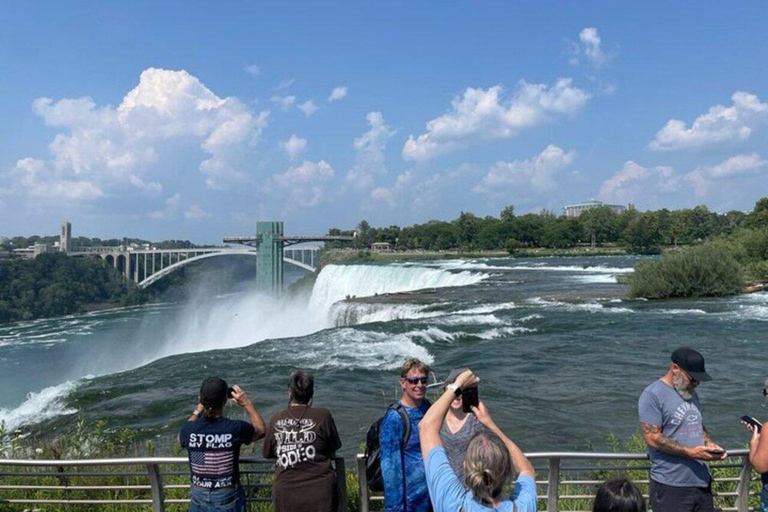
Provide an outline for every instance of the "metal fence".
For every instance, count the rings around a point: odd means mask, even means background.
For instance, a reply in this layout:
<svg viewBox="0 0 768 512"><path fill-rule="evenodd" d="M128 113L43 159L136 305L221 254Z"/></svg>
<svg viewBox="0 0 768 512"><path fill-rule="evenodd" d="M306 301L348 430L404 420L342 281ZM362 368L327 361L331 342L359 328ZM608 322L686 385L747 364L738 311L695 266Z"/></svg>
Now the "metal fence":
<svg viewBox="0 0 768 512"><path fill-rule="evenodd" d="M165 458L88 459L78 460L26 460L0 459L0 504L59 505L134 505L151 506L152 512L164 512L167 504L181 504L189 502L189 474L187 458L169 457ZM274 472L274 460L244 457L240 461L240 475L248 503L271 502L272 476ZM337 474L339 501L338 512L342 512L347 509L346 474L344 459L339 456L332 461ZM166 483L172 479L177 483Z"/></svg>
<svg viewBox="0 0 768 512"><path fill-rule="evenodd" d="M650 467L646 453L593 453L553 452L527 454L537 471L537 495L543 512L578 511L588 512L591 508L591 501L599 485L609 476L617 473L638 472L645 476L633 480L648 499L648 471ZM749 512L749 497L759 495L759 477L753 472L748 460L748 450L730 450L728 459L711 465L716 478L713 482L714 493L718 501L726 502L720 510L726 511ZM368 512L383 502L383 496L369 493L365 471L367 457L358 453L356 462L359 481L360 512ZM736 476L717 476L723 472L730 472Z"/></svg>

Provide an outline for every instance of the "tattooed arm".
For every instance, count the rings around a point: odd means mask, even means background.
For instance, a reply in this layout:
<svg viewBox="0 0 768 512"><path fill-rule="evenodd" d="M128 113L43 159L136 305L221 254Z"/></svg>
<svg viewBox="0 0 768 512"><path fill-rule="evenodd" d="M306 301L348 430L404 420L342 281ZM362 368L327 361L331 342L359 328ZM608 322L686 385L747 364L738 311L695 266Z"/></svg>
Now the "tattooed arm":
<svg viewBox="0 0 768 512"><path fill-rule="evenodd" d="M647 445L665 453L695 459L707 461L712 460L716 460L727 454L716 453L715 455L711 446L705 446L689 447L681 444L669 437L663 434L661 426L645 423L641 423L641 428L644 439Z"/></svg>

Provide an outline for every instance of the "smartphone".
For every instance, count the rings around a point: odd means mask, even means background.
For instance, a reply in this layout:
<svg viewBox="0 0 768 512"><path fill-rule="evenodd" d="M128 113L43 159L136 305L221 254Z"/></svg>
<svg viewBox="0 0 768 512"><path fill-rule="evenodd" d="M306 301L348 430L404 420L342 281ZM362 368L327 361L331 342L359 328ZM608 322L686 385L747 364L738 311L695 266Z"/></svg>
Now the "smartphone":
<svg viewBox="0 0 768 512"><path fill-rule="evenodd" d="M462 404L462 408L464 412L472 412L471 408L472 406L477 407L479 404L479 400L478 389L476 386L461 390Z"/></svg>
<svg viewBox="0 0 768 512"><path fill-rule="evenodd" d="M741 421L757 429L758 432L760 432L762 427L762 424L756 419L750 416L746 415L745 415L741 417Z"/></svg>
<svg viewBox="0 0 768 512"><path fill-rule="evenodd" d="M234 393L235 391L233 387L228 387L227 392L227 397L231 399L232 397L233 399Z"/></svg>

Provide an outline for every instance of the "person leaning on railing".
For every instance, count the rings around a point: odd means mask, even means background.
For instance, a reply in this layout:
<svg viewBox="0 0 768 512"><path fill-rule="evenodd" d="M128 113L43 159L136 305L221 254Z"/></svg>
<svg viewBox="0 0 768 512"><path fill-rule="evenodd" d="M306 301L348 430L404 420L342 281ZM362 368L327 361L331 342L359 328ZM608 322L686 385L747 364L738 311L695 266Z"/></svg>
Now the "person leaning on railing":
<svg viewBox="0 0 768 512"><path fill-rule="evenodd" d="M201 386L198 405L179 434L179 440L182 448L188 449L191 479L189 512L223 511L232 512L241 512L245 510L245 495L239 480L239 454L241 445L247 445L265 436L265 426L263 420L244 390L236 385L230 390L225 381L218 377L210 377L205 380ZM236 403L245 409L250 421L233 420L223 417L223 409L229 396Z"/></svg>
<svg viewBox="0 0 768 512"><path fill-rule="evenodd" d="M466 490L451 468L445 451L441 444L439 431L454 397L460 395L462 389L477 386L479 380L469 369L458 376L453 384L447 385L447 391L429 409L419 425L422 452L430 498L435 512L454 512L460 510L471 512L494 510L505 512L534 512L538 509L533 467L519 448L495 424L483 402L472 408L473 413L489 432L477 434L469 444L464 464ZM501 495L514 469L519 474L511 499Z"/></svg>

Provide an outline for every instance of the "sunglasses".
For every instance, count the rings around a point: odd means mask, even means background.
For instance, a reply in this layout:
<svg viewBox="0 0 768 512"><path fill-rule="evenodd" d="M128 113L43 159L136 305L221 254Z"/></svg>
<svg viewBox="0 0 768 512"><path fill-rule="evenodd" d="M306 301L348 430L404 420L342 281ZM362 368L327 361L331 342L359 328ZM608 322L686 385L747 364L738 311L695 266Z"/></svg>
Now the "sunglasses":
<svg viewBox="0 0 768 512"><path fill-rule="evenodd" d="M425 384L428 382L428 377L424 376L425 377L419 377L405 378L405 379L409 384L413 385L417 385L418 383Z"/></svg>

